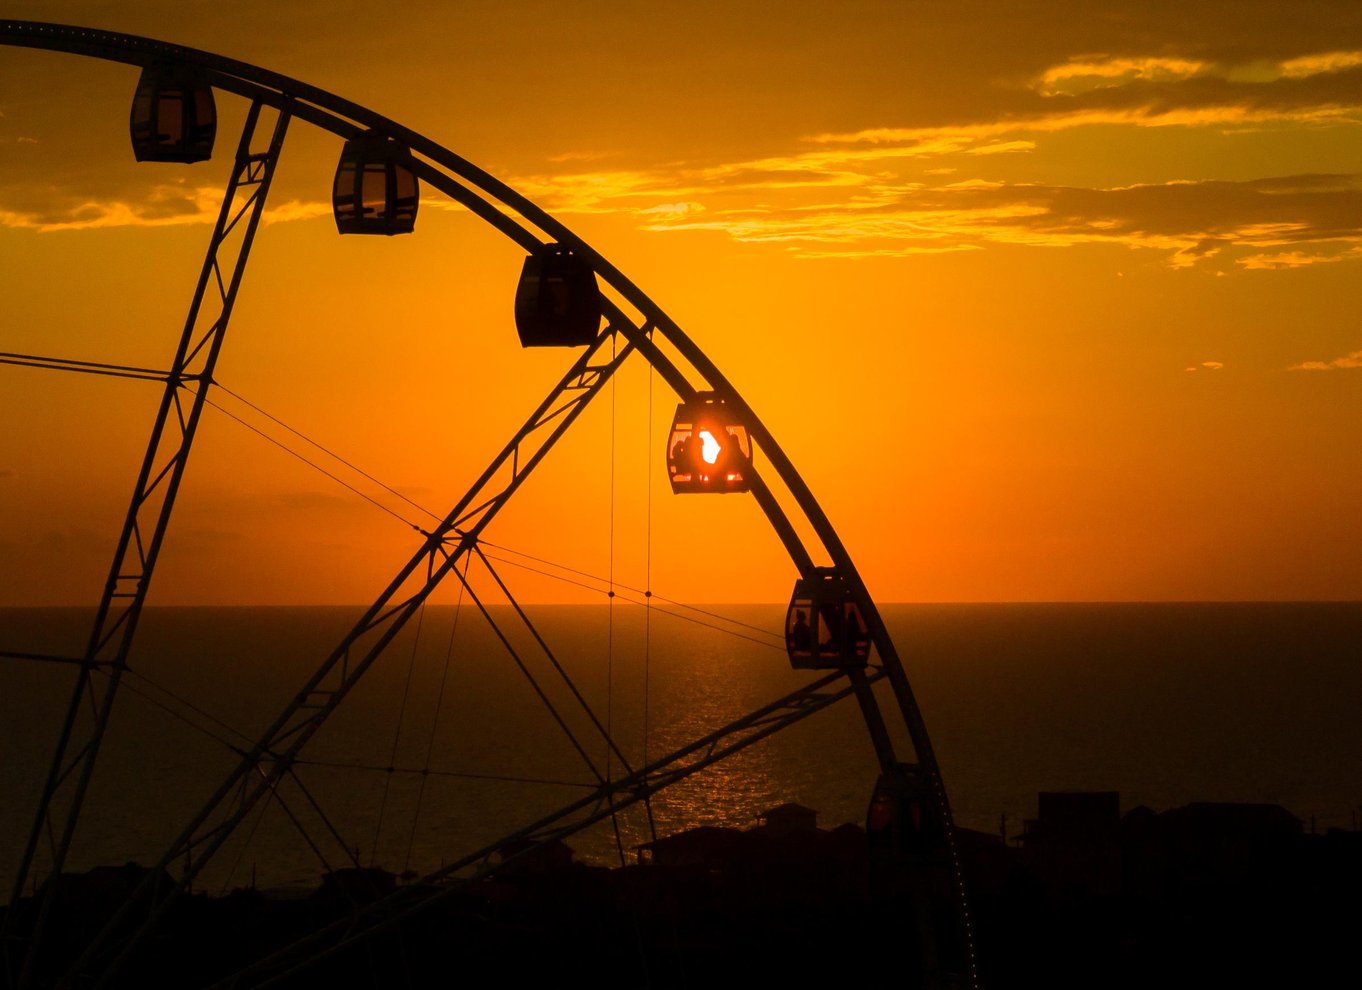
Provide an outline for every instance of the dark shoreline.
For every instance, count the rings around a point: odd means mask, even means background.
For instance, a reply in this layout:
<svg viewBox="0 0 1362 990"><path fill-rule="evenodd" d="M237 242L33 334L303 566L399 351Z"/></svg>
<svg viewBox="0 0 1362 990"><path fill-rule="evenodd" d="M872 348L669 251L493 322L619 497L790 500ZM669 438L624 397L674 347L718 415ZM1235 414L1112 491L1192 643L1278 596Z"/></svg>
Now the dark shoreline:
<svg viewBox="0 0 1362 990"><path fill-rule="evenodd" d="M887 861L870 848L859 825L819 829L808 824L688 830L639 848L637 864L607 869L575 863L562 842L503 850L501 866L488 877L447 887L402 887L401 878L379 869L337 870L311 891L237 889L222 898L196 894L183 898L118 981L117 986L207 986L266 955L402 888L427 908L310 967L283 985L330 987L417 986L485 972L513 982L578 980L619 987L747 986L781 980L800 985L914 986L917 972L913 886L925 876L910 863ZM1140 806L1120 817L1116 793L1041 794L1039 813L1014 840L958 828L957 845L968 894L981 987L1323 986L1362 963L1362 832L1333 829L1319 836L1279 806L1197 803L1158 813ZM44 986L148 871L132 864L63 877L38 986ZM19 930L35 906L27 897L16 906Z"/></svg>

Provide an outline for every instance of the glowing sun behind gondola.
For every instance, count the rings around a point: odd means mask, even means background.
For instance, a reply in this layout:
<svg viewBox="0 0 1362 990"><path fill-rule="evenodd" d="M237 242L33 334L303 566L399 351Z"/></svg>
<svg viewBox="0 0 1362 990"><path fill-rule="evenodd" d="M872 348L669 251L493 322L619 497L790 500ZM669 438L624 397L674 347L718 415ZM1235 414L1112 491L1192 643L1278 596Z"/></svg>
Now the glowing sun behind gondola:
<svg viewBox="0 0 1362 990"><path fill-rule="evenodd" d="M698 433L702 443L701 456L706 464L712 465L716 464L722 447L709 430L703 430Z"/></svg>

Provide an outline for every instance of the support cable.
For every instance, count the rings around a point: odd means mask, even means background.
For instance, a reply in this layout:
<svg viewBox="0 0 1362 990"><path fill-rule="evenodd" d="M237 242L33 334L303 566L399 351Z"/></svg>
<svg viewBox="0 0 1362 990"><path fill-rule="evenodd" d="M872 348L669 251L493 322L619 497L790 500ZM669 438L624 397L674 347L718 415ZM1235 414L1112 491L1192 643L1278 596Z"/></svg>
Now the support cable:
<svg viewBox="0 0 1362 990"><path fill-rule="evenodd" d="M615 581L614 587L618 593L620 589L693 612L779 640L784 650L784 639L782 635L772 632L769 628L756 625L666 597L648 589L641 589ZM519 556L523 558L604 584L609 583L609 578L585 571L481 538L480 545ZM585 584L578 584L582 587L591 587Z"/></svg>
<svg viewBox="0 0 1362 990"><path fill-rule="evenodd" d="M386 505L322 467L227 409L210 398L205 397L206 403L273 444L326 476L400 521L410 528L425 536L429 536L428 532L418 525Z"/></svg>
<svg viewBox="0 0 1362 990"><path fill-rule="evenodd" d="M273 800L273 792L260 802L259 808L250 827L247 832L245 840L240 846L230 868L225 877L218 896L224 896L228 892L232 880L246 852L250 847L255 835ZM254 866L252 872L252 889L254 889Z"/></svg>
<svg viewBox="0 0 1362 990"><path fill-rule="evenodd" d="M783 640L775 643L773 633L771 639L760 639L678 612L657 608L656 613L747 641L783 654L787 651ZM542 569L484 552L482 556L486 559L531 572L599 594L607 594L600 588ZM645 597L633 598L617 591L616 599L632 605L643 606L652 600ZM680 607L703 614L712 615L722 621L726 621L723 616L680 603L675 603ZM655 594L652 599L671 601ZM488 542L482 545L495 546Z"/></svg>
<svg viewBox="0 0 1362 990"><path fill-rule="evenodd" d="M646 514L644 612L645 618L644 645L644 685L642 763L646 767L649 763L651 626L652 604L651 576L652 568L652 475L648 458L645 453L644 464L644 479L646 495ZM654 407L654 392L655 370L649 362L648 381L648 410L645 440L645 451L652 450ZM651 841L657 841L657 835L650 794L645 793L644 803ZM647 334L651 341L652 335L651 328ZM645 777L644 785L646 789L648 783Z"/></svg>
<svg viewBox="0 0 1362 990"><path fill-rule="evenodd" d="M89 661L83 658L59 656L55 655L18 651L0 651L0 660L20 660L33 662L83 666L87 665L96 667L105 666L105 664Z"/></svg>
<svg viewBox="0 0 1362 990"><path fill-rule="evenodd" d="M428 739L424 764L421 771L416 803L412 816L404 867L404 872L410 869L419 817L422 809L426 783L430 775L436 737L458 629L468 569L471 564L472 555L466 555L458 592L442 675L437 695L436 707Z"/></svg>
<svg viewBox="0 0 1362 990"><path fill-rule="evenodd" d="M42 370L53 370L141 380L168 382L170 375L169 371L99 362L6 352L0 352L0 364L34 368Z"/></svg>
<svg viewBox="0 0 1362 990"><path fill-rule="evenodd" d="M230 740L188 717L146 691L131 684L125 684L126 689L131 693L138 696L175 719L236 754L240 755L245 751ZM176 701L183 701L176 696ZM125 673L131 673L130 669ZM159 689L160 685L154 685Z"/></svg>
<svg viewBox="0 0 1362 990"><path fill-rule="evenodd" d="M558 659L547 642L534 625L501 576L491 565L490 560L475 543L473 551L482 562L504 596L544 654L586 716L601 735L608 748L619 761L626 773L630 774L634 772L630 762L615 742L607 727L600 720Z"/></svg>
<svg viewBox="0 0 1362 990"><path fill-rule="evenodd" d="M392 769L397 757L401 730L405 717L424 618L426 603L423 601L418 612L415 635L404 686L397 722L395 726L389 760L389 773L385 780L376 821L370 859L370 867L375 865L378 847L390 789Z"/></svg>
<svg viewBox="0 0 1362 990"><path fill-rule="evenodd" d="M558 786L593 790L599 787L598 783L551 778L479 773L409 767L393 767L392 772L402 774L510 783ZM388 773L390 768L374 764L299 758L293 762L300 766Z"/></svg>
<svg viewBox="0 0 1362 990"><path fill-rule="evenodd" d="M783 651L785 647L783 637L765 628L657 594L651 588L641 589L615 581L613 575L605 577L480 538L480 544L607 585L606 592L585 583L496 557L489 558L595 592L608 595L612 589L616 596L635 604L650 603L654 600L759 633L773 641L761 643ZM208 398L206 402L229 417L400 521L406 526L424 534L420 526L309 459ZM432 518L439 518L434 513L386 483L355 465L326 446L284 422L225 386L215 382L216 386L305 441ZM755 642L759 641L714 624L689 620L711 629ZM651 536L651 489L649 495L649 540ZM641 600L632 600L621 591L641 596ZM683 620L687 617L665 612ZM652 396L650 380L650 418ZM656 373L650 368L650 377Z"/></svg>
<svg viewBox="0 0 1362 990"><path fill-rule="evenodd" d="M225 721L176 692L129 666L124 673L156 689L199 716L238 738L248 745L254 740ZM243 751L240 747L226 740L222 740L224 745L239 755ZM183 715L177 716L192 724ZM198 727L205 732L211 731ZM148 695L142 695L153 701Z"/></svg>
<svg viewBox="0 0 1362 990"><path fill-rule="evenodd" d="M237 755L245 751L223 735L192 719L133 683L125 682L123 686L129 692L140 697L157 708ZM163 693L197 714L249 743L250 739L245 734L166 687L130 667L126 667L124 673L134 680L139 680ZM225 894L230 886L231 881L271 802L279 797L273 789L265 800L224 880L220 894ZM294 778L344 849L345 844L310 794L294 773ZM295 824L301 829L301 824L288 812Z"/></svg>
<svg viewBox="0 0 1362 990"><path fill-rule="evenodd" d="M286 771L287 775L296 785L316 814L322 821L353 867L360 868L360 858L358 843L353 848L347 843L315 797L298 774L295 766L290 765Z"/></svg>
<svg viewBox="0 0 1362 990"><path fill-rule="evenodd" d="M606 731L607 740L613 740L613 677L614 655L614 607L615 601L614 578L616 506L617 407L617 394L618 378L613 375L610 384L610 417L609 528L608 568L607 676ZM612 800L611 822L621 867L626 865L618 819L614 812ZM606 782L610 783L612 770L612 757L611 746L607 745L605 762ZM616 337L611 334L612 362L615 356Z"/></svg>
<svg viewBox="0 0 1362 990"><path fill-rule="evenodd" d="M304 841L317 858L327 873L333 872L334 870L324 853L313 840L310 834L279 792L280 779L268 781L268 789ZM257 772L262 778L266 777L263 767L257 767Z"/></svg>
<svg viewBox="0 0 1362 990"><path fill-rule="evenodd" d="M220 383L215 383L220 390L232 396L250 408L334 459L408 504L437 522L441 521L442 517L348 460L245 398L238 393Z"/></svg>
<svg viewBox="0 0 1362 990"><path fill-rule="evenodd" d="M519 654L476 593L465 575L460 575L455 571L467 593L502 644L531 685L534 691L593 775L603 787L606 783L605 778L571 729L548 697Z"/></svg>

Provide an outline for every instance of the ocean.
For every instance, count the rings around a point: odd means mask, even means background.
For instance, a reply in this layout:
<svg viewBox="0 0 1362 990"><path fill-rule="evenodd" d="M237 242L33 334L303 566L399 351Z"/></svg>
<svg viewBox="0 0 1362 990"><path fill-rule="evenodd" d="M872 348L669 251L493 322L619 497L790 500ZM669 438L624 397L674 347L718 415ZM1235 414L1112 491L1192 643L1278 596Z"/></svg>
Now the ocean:
<svg viewBox="0 0 1362 990"><path fill-rule="evenodd" d="M634 605L529 607L531 622L621 750L611 755L548 660L507 605L488 608L530 675L521 670L486 618L470 605L431 607L401 635L304 751L297 778L249 816L198 881L199 889L306 884L353 855L363 864L424 873L586 794L593 777L656 758L808 682L812 675L790 670L780 637L783 605L713 606L697 612L661 602L649 610ZM1143 804L1159 811L1193 801L1276 802L1316 828L1353 827L1362 801L1362 741L1356 709L1362 690L1362 603L1158 603L1142 604L889 605L882 608L925 717L958 824L992 833L1019 831L1042 790L1119 790L1123 811ZM353 607L147 608L67 868L155 861L236 762L234 751L263 730L361 612ZM862 821L876 773L874 755L854 701L844 701L652 797L652 824L641 805L568 840L583 861L615 864L653 836L700 824L748 826L766 809L789 800L818 809L820 826ZM0 883L8 893L76 671L69 666L0 659ZM0 649L70 655L81 652L93 613L88 609L0 608ZM537 696L542 691L572 736Z"/></svg>

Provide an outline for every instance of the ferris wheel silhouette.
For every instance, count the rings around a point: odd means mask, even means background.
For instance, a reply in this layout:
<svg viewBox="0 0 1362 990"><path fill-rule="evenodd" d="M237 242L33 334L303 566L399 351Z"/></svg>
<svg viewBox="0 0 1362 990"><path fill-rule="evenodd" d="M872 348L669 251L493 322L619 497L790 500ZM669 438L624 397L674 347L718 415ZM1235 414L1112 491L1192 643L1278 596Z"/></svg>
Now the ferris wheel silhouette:
<svg viewBox="0 0 1362 990"><path fill-rule="evenodd" d="M333 214L340 234L393 236L414 231L423 187L444 195L523 249L526 256L513 303L522 346L574 348L568 369L453 507L422 528L419 547L256 739L238 748L235 764L137 889L59 975L101 986L117 982L120 969L234 834L295 775L307 745L446 579L464 584L473 559L489 567L488 528L626 361L645 361L678 400L664 449L671 491L695 497L734 494L754 499L798 572L783 628L774 633L794 669L812 672L806 685L682 743L664 756L632 761L558 667L618 771L603 771L578 747L596 782L584 795L476 849L457 852L442 865L272 957L253 963L237 977L249 984L341 949L450 894L459 879L495 871L490 853L514 847L520 856L649 802L656 794L847 698L857 702L880 767L865 823L870 840L917 869L928 891L916 934L923 986L973 984L969 926L947 799L928 735L899 655L851 558L803 479L750 406L704 352L637 286L566 227L508 186L435 142L373 111L296 80L242 62L145 38L36 22L0 21L0 43L91 57L141 67L129 124L137 160L186 164L210 158L217 136L216 91L242 97L249 107L174 361L163 370L29 354L0 353L0 363L161 381L165 387L85 652L69 659L2 653L11 659L74 661L77 674L4 918L6 979L15 988L49 980L37 964L56 898L39 892L29 913L12 909L44 876L62 872L81 815L204 407L286 136L296 121L330 132L344 142L332 183ZM554 654L499 577L495 580L551 661ZM911 760L895 751L895 731L911 741Z"/></svg>

